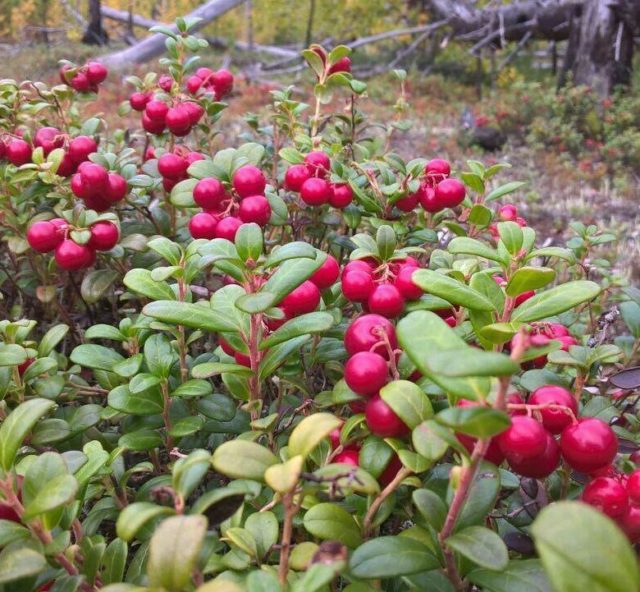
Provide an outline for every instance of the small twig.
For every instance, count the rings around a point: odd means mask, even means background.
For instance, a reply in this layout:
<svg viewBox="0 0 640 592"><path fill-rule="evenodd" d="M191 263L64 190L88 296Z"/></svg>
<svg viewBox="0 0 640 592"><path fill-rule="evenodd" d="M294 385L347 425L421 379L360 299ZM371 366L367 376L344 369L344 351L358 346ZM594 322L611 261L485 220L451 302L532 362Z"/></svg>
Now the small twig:
<svg viewBox="0 0 640 592"><path fill-rule="evenodd" d="M382 490L374 500L368 510L364 518L363 525L363 533L366 539L372 535L372 524L376 514L385 499L395 491L402 481L413 473L409 468L402 467L391 482Z"/></svg>

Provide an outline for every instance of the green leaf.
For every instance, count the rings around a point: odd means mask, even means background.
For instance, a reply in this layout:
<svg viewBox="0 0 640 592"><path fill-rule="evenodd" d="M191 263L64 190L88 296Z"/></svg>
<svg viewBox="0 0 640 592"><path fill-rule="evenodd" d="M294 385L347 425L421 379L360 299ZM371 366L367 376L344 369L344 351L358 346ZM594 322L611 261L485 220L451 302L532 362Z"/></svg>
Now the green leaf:
<svg viewBox="0 0 640 592"><path fill-rule="evenodd" d="M304 456L297 455L292 457L284 463L273 465L267 468L264 474L264 478L268 486L278 493L286 493L292 491L298 483L304 462Z"/></svg>
<svg viewBox="0 0 640 592"><path fill-rule="evenodd" d="M289 439L288 448L288 452L290 456L300 455L304 458L310 454L317 445L329 435L329 433L342 424L341 420L335 416L329 413L315 413L304 418L294 429Z"/></svg>
<svg viewBox="0 0 640 592"><path fill-rule="evenodd" d="M500 572L486 569L476 569L467 574L467 579L484 590L495 592L551 592L550 584L543 570L539 560L535 559L528 560L515 560L510 562L506 569Z"/></svg>
<svg viewBox="0 0 640 592"><path fill-rule="evenodd" d="M601 289L597 283L583 280L579 280L561 284L541 293L537 294L524 302L514 310L511 321L532 322L554 316L571 309L579 304L592 300L600 293Z"/></svg>
<svg viewBox="0 0 640 592"><path fill-rule="evenodd" d="M461 172L461 178L464 183L475 192L480 194L484 194L485 190L485 186L483 180L478 174L466 172Z"/></svg>
<svg viewBox="0 0 640 592"><path fill-rule="evenodd" d="M148 502L135 502L122 509L118 516L116 524L116 531L119 538L127 542L133 540L137 532L147 523L161 516L167 516L175 513L173 508L165 506L161 506Z"/></svg>
<svg viewBox="0 0 640 592"><path fill-rule="evenodd" d="M626 537L613 521L594 508L580 502L560 501L546 507L538 516L531 529L542 564L555 590L566 592L627 592L640 589L640 575L636 556Z"/></svg>
<svg viewBox="0 0 640 592"><path fill-rule="evenodd" d="M434 420L428 420L415 427L412 433L412 442L416 451L424 457L433 461L440 459L446 452L450 446L460 449L461 444L450 430L439 424Z"/></svg>
<svg viewBox="0 0 640 592"><path fill-rule="evenodd" d="M510 424L510 419L506 414L488 407L478 406L476 407L451 407L440 412L436 416L436 421L458 432L479 438L485 438L493 436L502 432L508 428Z"/></svg>
<svg viewBox="0 0 640 592"><path fill-rule="evenodd" d="M121 385L110 391L108 395L108 404L114 409L123 413L135 415L152 415L162 413L164 407L161 394L158 388L138 393L131 393L127 385Z"/></svg>
<svg viewBox="0 0 640 592"><path fill-rule="evenodd" d="M412 500L414 505L418 511L431 527L437 531L441 530L445 522L448 510L447 506L443 500L434 492L428 489L417 489L412 494Z"/></svg>
<svg viewBox="0 0 640 592"><path fill-rule="evenodd" d="M256 542L257 549L259 557L264 557L271 547L277 543L279 534L279 528L278 521L274 513L269 511L257 512L248 516L245 522L244 527L253 537Z"/></svg>
<svg viewBox="0 0 640 592"><path fill-rule="evenodd" d="M183 255L181 247L166 237L158 237L148 242L147 246L158 254L171 265L174 266L179 265L181 259ZM192 188L198 182L191 179L192 183Z"/></svg>
<svg viewBox="0 0 640 592"><path fill-rule="evenodd" d="M114 350L100 345L92 344L83 344L76 347L72 352L70 358L73 363L86 367L111 372L114 365L124 360L124 358Z"/></svg>
<svg viewBox="0 0 640 592"><path fill-rule="evenodd" d="M174 516L163 521L156 529L151 539L149 550L147 570L150 587L164 588L170 592L181 592L191 584L192 572L196 566L199 554L203 544L207 529L207 521L205 517L200 515Z"/></svg>
<svg viewBox="0 0 640 592"><path fill-rule="evenodd" d="M39 357L48 356L53 350L65 337L69 330L69 326L65 324L59 324L50 328L41 339L38 348Z"/></svg>
<svg viewBox="0 0 640 592"><path fill-rule="evenodd" d="M544 247L532 251L527 255L526 260L528 261L537 257L554 257L565 260L572 264L576 262L575 254L569 249L558 247Z"/></svg>
<svg viewBox="0 0 640 592"><path fill-rule="evenodd" d="M315 259L303 258L289 259L283 262L263 286L262 290L270 293L275 296L271 305L264 308L265 310L278 303L285 297L317 271L326 260L327 255L317 250Z"/></svg>
<svg viewBox="0 0 640 592"><path fill-rule="evenodd" d="M273 267L289 259L302 258L306 258L315 259L317 252L313 246L307 243L299 241L295 241L278 247L273 249L264 262L264 267L267 268Z"/></svg>
<svg viewBox="0 0 640 592"><path fill-rule="evenodd" d="M554 270L546 267L529 267L525 266L517 270L512 276L508 283L506 290L507 295L514 297L524 292L541 288L553 281L556 275Z"/></svg>
<svg viewBox="0 0 640 592"><path fill-rule="evenodd" d="M426 292L444 299L453 304L463 306L467 308L479 310L494 311L495 307L484 295L459 281L432 270L421 269L413 273L412 280L422 289Z"/></svg>
<svg viewBox="0 0 640 592"><path fill-rule="evenodd" d="M106 295L113 284L120 277L120 273L114 270L103 269L90 272L84 277L81 286L81 294L85 302L92 304L96 302Z"/></svg>
<svg viewBox="0 0 640 592"><path fill-rule="evenodd" d="M334 318L331 314L324 312L312 312L289 320L260 343L260 349L264 350L294 338L302 335L322 333L329 330L334 323Z"/></svg>
<svg viewBox="0 0 640 592"><path fill-rule="evenodd" d="M143 314L169 324L180 325L212 332L234 332L237 326L217 308L213 309L208 305L204 305L165 300L161 300L146 305L143 310Z"/></svg>
<svg viewBox="0 0 640 592"><path fill-rule="evenodd" d="M86 330L84 335L85 339L105 339L119 341L126 341L126 338L119 329L110 325L102 324L98 324L90 327Z"/></svg>
<svg viewBox="0 0 640 592"><path fill-rule="evenodd" d="M379 484L372 475L362 468L342 463L333 463L323 466L312 473L317 477L333 479L336 488L341 491L352 491L369 495L373 495L379 492L380 488Z"/></svg>
<svg viewBox="0 0 640 592"><path fill-rule="evenodd" d="M486 196L484 201L487 203L493 201L516 191L525 185L526 185L526 182L518 181L513 181L500 186L494 189Z"/></svg>
<svg viewBox="0 0 640 592"><path fill-rule="evenodd" d="M257 262L263 252L263 232L259 225L254 223L244 223L238 229L234 241L238 254L244 262L251 261Z"/></svg>
<svg viewBox="0 0 640 592"><path fill-rule="evenodd" d="M249 479L263 482L265 472L267 468L278 463L278 458L266 448L254 442L243 440L232 440L224 443L215 449L212 459L213 467L222 474L235 479Z"/></svg>
<svg viewBox="0 0 640 592"><path fill-rule="evenodd" d="M500 238L504 246L511 255L518 255L523 246L523 239L524 241L523 230L518 223L509 221L507 222L500 222L497 226Z"/></svg>
<svg viewBox="0 0 640 592"><path fill-rule="evenodd" d="M3 470L7 471L12 467L18 450L22 445L23 441L39 419L55 406L54 402L45 399L37 398L33 398L21 404L12 411L4 420L0 426L0 465Z"/></svg>
<svg viewBox="0 0 640 592"><path fill-rule="evenodd" d="M213 389L211 383L205 380L193 379L195 380L189 380L179 386L171 392L171 397L202 397L211 394Z"/></svg>
<svg viewBox="0 0 640 592"><path fill-rule="evenodd" d="M199 364L192 369L192 374L195 378L204 379L226 373L230 373L245 376L251 376L252 372L250 368L238 364L214 362L204 362L206 363Z"/></svg>
<svg viewBox="0 0 640 592"><path fill-rule="evenodd" d="M446 248L451 254L465 254L472 255L495 261L501 263L502 259L500 255L497 251L481 241L472 238L464 237L454 237Z"/></svg>
<svg viewBox="0 0 640 592"><path fill-rule="evenodd" d="M363 579L396 578L434 569L440 566L438 561L429 548L422 543L409 537L389 536L383 536L368 541L356 549L352 555L349 563L350 571L355 577Z"/></svg>
<svg viewBox="0 0 640 592"><path fill-rule="evenodd" d="M433 409L430 401L426 394L415 383L405 380L395 380L384 386L380 391L381 397L410 429L414 428L423 421L433 417Z"/></svg>
<svg viewBox="0 0 640 592"><path fill-rule="evenodd" d="M32 577L47 569L48 565L45 556L28 547L21 547L8 546L0 552L0 586L23 578Z"/></svg>
<svg viewBox="0 0 640 592"><path fill-rule="evenodd" d="M124 575L128 553L128 546L126 542L118 538L110 542L105 551L103 559L103 568L101 574L101 580L104 585L115 583L122 582Z"/></svg>
<svg viewBox="0 0 640 592"><path fill-rule="evenodd" d="M474 348L467 347L459 350L451 350L440 352L432 352L427 359L426 363L432 373L444 376L454 377L477 376L509 376L520 371L520 366L505 354L494 352L489 352Z"/></svg>
<svg viewBox="0 0 640 592"><path fill-rule="evenodd" d="M340 542L348 547L353 548L358 547L362 540L360 530L352 515L343 508L333 503L318 503L307 511L304 517L303 523L306 530L312 535L322 540L335 540Z"/></svg>
<svg viewBox="0 0 640 592"><path fill-rule="evenodd" d="M390 225L382 225L377 229L376 238L377 251L378 251L380 257L385 261L391 258L393 255L397 245L396 236L394 231Z"/></svg>
<svg viewBox="0 0 640 592"><path fill-rule="evenodd" d="M259 379L264 380L277 370L284 361L295 352L299 351L306 342L310 339L309 335L302 335L275 346L270 349L260 363L259 374Z"/></svg>
<svg viewBox="0 0 640 592"><path fill-rule="evenodd" d="M29 356L26 351L22 346L15 344L0 344L0 367L20 365L25 362Z"/></svg>
<svg viewBox="0 0 640 592"><path fill-rule="evenodd" d="M157 282L151 278L151 270L143 269L133 269L126 274L123 279L123 283L127 288L152 300L175 300L175 294L169 285L164 282Z"/></svg>
<svg viewBox="0 0 640 592"><path fill-rule="evenodd" d="M26 505L23 517L26 520L30 520L41 514L54 510L69 503L74 500L78 485L76 479L70 475L60 475L46 482L46 486L41 488L33 500Z"/></svg>
<svg viewBox="0 0 640 592"><path fill-rule="evenodd" d="M500 537L493 531L485 527L479 526L470 526L447 538L445 542L448 546L474 563L482 567L498 571L504 570L508 566L509 559L507 547Z"/></svg>
<svg viewBox="0 0 640 592"><path fill-rule="evenodd" d="M160 446L163 444L163 440L161 436L157 431L150 429L142 429L127 433L121 436L118 441L118 446L126 450L137 451L146 451Z"/></svg>

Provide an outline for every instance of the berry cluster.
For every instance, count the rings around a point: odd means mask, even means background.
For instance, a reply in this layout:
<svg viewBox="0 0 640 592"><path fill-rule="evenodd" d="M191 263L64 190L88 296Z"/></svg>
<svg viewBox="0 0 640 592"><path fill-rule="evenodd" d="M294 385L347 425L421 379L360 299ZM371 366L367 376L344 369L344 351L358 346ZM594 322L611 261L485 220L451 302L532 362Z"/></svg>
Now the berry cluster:
<svg viewBox="0 0 640 592"><path fill-rule="evenodd" d="M98 62L89 62L83 66L79 67L68 64L63 65L59 71L61 81L75 90L80 93L98 92L99 86L108 77L108 69L102 64Z"/></svg>
<svg viewBox="0 0 640 592"><path fill-rule="evenodd" d="M177 146L170 152L166 152L159 157L157 164L158 171L163 179L163 187L169 193L177 183L188 178L187 170L191 164L197 161L204 160L204 155L199 152L190 151L183 146ZM154 153L149 156L155 156L155 150Z"/></svg>
<svg viewBox="0 0 640 592"><path fill-rule="evenodd" d="M570 333L567 327L559 323L532 323L532 331L529 336L529 342L532 347L543 347L547 345L552 341L559 341L561 344L561 350L568 351L571 346L579 344L578 342ZM541 355L530 362L526 365L535 368L541 368L545 366L547 362L547 355Z"/></svg>
<svg viewBox="0 0 640 592"><path fill-rule="evenodd" d="M506 221L516 222L521 227L526 227L527 225L526 220L522 217L518 215L516 206L512 204L506 204L498 209L498 217L500 222L508 222ZM492 237L497 241L499 238L499 233L496 224L491 224L488 229Z"/></svg>
<svg viewBox="0 0 640 592"><path fill-rule="evenodd" d="M449 162L442 159L433 159L425 165L424 174L418 191L399 200L394 204L400 211L411 212L419 203L426 212L436 213L448 208L454 208L461 204L465 198L466 192L464 184L457 179L450 177L451 169Z"/></svg>
<svg viewBox="0 0 640 592"><path fill-rule="evenodd" d="M214 94L216 100L220 100L230 93L233 89L234 81L233 75L227 69L222 69L215 71L205 67L201 67L196 70L195 74L188 77L185 84L187 91L193 95L211 92Z"/></svg>
<svg viewBox="0 0 640 592"><path fill-rule="evenodd" d="M197 102L189 100L182 101L178 100L169 103L159 98L155 98L149 93L135 92L129 98L130 105L134 110L142 112L141 122L144 130L155 135L160 135L167 130L175 136L182 137L188 135L194 126L198 124L205 112L203 107Z"/></svg>
<svg viewBox="0 0 640 592"><path fill-rule="evenodd" d="M342 274L342 292L348 300L359 303L369 312L389 318L394 318L400 315L404 309L406 300L417 300L423 295L423 291L412 281L412 274L419 268L419 264L413 257L407 257L403 260L394 262L379 262L375 259L371 258L350 261L344 268Z"/></svg>
<svg viewBox="0 0 640 592"><path fill-rule="evenodd" d="M71 189L75 196L84 201L87 207L101 213L108 209L114 204L124 199L128 191L127 181L117 173L109 171L101 165L86 160L77 165L77 171L71 178Z"/></svg>
<svg viewBox="0 0 640 592"><path fill-rule="evenodd" d="M285 189L298 193L305 204L313 207L317 207L327 204L340 209L347 207L353 201L353 193L349 184L332 184L327 179L331 169L331 162L329 156L321 151L314 151L307 154L304 159L304 164L296 164L289 167L285 173L284 184Z"/></svg>
<svg viewBox="0 0 640 592"><path fill-rule="evenodd" d="M90 237L86 244L80 244L74 241L70 234L71 228L67 221L61 218L55 218L48 221L37 221L29 227L26 237L31 248L40 253L55 251L55 261L60 268L71 271L90 267L95 261L97 251L107 251L111 249L117 244L119 237L118 227L110 221L97 221L89 227Z"/></svg>
<svg viewBox="0 0 640 592"><path fill-rule="evenodd" d="M235 171L229 188L216 178L205 178L198 181L193 191L194 202L205 211L193 216L189 223L189 229L193 238L201 238L205 239L222 238L233 241L238 228L244 223L255 223L263 227L267 224L271 216L271 207L265 195L267 180L261 170L252 165L244 165Z"/></svg>

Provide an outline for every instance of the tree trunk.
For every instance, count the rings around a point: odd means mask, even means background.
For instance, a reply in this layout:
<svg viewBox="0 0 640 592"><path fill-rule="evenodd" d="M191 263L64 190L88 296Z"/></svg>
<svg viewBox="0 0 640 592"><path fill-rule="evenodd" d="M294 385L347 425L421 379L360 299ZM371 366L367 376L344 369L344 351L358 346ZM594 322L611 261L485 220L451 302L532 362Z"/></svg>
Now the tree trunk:
<svg viewBox="0 0 640 592"><path fill-rule="evenodd" d="M580 26L580 40L573 70L575 84L584 84L593 88L595 92L602 96L608 96L616 85L628 85L630 81L633 50L633 33L615 11L609 0L586 0Z"/></svg>
<svg viewBox="0 0 640 592"><path fill-rule="evenodd" d="M108 40L108 36L102 25L101 0L89 0L89 16L87 28L82 39L83 43L91 45L102 45L106 44Z"/></svg>

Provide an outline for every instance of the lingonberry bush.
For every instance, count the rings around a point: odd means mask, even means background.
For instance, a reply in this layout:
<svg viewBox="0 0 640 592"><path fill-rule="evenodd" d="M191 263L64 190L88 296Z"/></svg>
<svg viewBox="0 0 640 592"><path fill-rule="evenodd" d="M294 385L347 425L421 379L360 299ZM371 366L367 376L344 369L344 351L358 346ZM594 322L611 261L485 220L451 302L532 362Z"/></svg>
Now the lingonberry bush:
<svg viewBox="0 0 640 592"><path fill-rule="evenodd" d="M449 591L637 590L640 580L632 545L640 541L640 466L635 369L640 340L640 292L615 274L602 249L614 236L576 221L565 244L546 244L505 199L523 185L496 181L504 166L470 161L459 171L442 158L404 159L389 148L405 127L404 72L397 73L399 96L394 117L373 126L362 109L366 86L351 76L348 48L311 46L304 54L316 78L311 104L298 101L290 88L275 92L266 118L247 114L246 131L232 147L219 146L217 125L234 82L229 71L201 68L194 53L204 44L188 32L193 22L178 20L178 34L166 28L168 56L160 62L166 73L128 79L132 94L119 113L141 112L140 127L117 129L91 113L93 96L108 72L99 64L62 66L63 86L0 80L2 269L0 277L5 318L0 325L0 589L8 591L194 591L434 590Z"/></svg>

